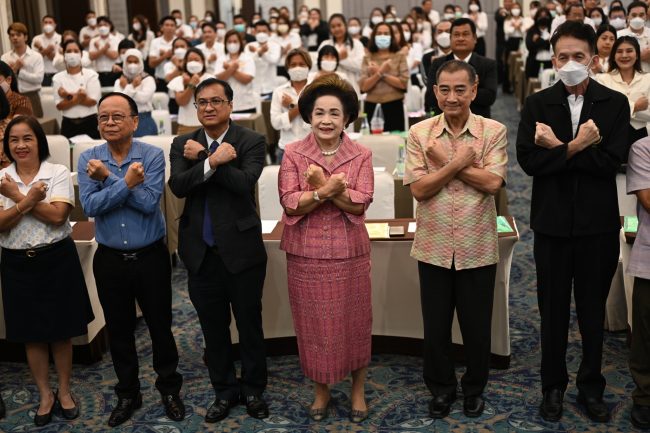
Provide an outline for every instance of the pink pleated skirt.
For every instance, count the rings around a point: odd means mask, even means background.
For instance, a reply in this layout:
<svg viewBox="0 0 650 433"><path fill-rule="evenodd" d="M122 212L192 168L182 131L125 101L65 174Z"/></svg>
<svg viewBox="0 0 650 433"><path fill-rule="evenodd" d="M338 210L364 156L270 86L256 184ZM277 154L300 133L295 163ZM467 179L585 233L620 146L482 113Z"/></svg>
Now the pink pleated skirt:
<svg viewBox="0 0 650 433"><path fill-rule="evenodd" d="M332 384L342 381L350 372L369 365L371 353L372 311L371 301L370 254L347 259L314 259L287 254L288 291L299 351L301 366L306 377L320 383Z"/></svg>

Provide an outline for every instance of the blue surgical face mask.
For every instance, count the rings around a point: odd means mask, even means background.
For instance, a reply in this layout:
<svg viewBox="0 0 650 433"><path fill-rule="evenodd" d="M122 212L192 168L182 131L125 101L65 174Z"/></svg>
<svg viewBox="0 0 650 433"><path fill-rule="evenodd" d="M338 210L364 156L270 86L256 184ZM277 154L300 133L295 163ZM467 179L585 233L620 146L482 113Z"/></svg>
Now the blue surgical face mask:
<svg viewBox="0 0 650 433"><path fill-rule="evenodd" d="M245 32L246 28L247 27L243 24L235 24L233 28L238 32L241 33Z"/></svg>
<svg viewBox="0 0 650 433"><path fill-rule="evenodd" d="M375 43L378 49L386 49L390 47L391 43L391 39L390 35L376 35L375 38Z"/></svg>

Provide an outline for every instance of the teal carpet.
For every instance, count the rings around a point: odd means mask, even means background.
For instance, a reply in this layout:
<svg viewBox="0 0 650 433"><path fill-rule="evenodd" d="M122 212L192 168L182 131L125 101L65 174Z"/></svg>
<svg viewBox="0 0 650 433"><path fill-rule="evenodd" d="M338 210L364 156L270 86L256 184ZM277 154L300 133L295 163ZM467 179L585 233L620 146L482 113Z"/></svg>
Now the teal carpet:
<svg viewBox="0 0 650 433"><path fill-rule="evenodd" d="M485 413L479 419L469 420L462 413L462 399L456 402L449 418L435 421L427 417L427 404L430 398L421 376L422 362L420 358L394 355L373 356L365 395L371 410L369 419L360 426L348 422L350 380L333 387L334 407L327 422L311 423L307 412L312 396L310 383L302 376L297 356L269 357L269 385L265 395L273 416L263 421L248 418L242 405L233 409L229 418L221 423L205 425L203 417L213 395L202 359L202 337L194 310L187 295L185 271L180 267L174 271L174 331L181 356L180 368L185 380L182 393L187 409L187 418L181 423L170 422L165 416L154 386L155 375L151 367L152 356L148 333L144 321L138 324L137 343L140 350L141 376L144 403L131 420L119 428L111 429L105 423L116 402L112 392L115 378L109 355L92 367L74 366L73 390L81 402L82 415L77 421L68 422L56 417L50 425L37 430L32 420L39 398L25 364L0 363L0 384L9 415L0 422L0 432L62 432L77 433L100 432L174 433L189 432L411 432L621 432L636 431L629 422L633 384L627 366L627 349L624 334L606 333L604 352L604 373L608 383L604 399L612 411L612 421L607 424L593 424L575 402L577 392L573 384L581 355L577 323L572 322L567 360L572 382L566 394L564 417L560 423L547 423L538 416L537 409L541 399L539 372L540 353L539 338L539 321L536 298L534 264L532 256L532 235L528 228L531 182L516 165L514 146L519 117L512 96L500 96L493 109L494 117L508 126L510 146L508 190L511 212L517 220L522 240L516 245L512 267L510 293L510 318L512 357L510 370L492 370L485 396L487 401Z"/></svg>

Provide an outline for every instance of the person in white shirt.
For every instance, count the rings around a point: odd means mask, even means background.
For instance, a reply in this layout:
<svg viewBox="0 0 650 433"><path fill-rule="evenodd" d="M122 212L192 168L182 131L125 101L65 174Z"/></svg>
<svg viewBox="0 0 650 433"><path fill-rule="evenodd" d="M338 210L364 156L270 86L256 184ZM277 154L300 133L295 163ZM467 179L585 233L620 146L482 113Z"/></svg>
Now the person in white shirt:
<svg viewBox="0 0 650 433"><path fill-rule="evenodd" d="M198 17L195 15L191 15L189 19L189 25L190 27L193 31L193 35L191 39L191 44L195 45L201 42L202 32Z"/></svg>
<svg viewBox="0 0 650 433"><path fill-rule="evenodd" d="M0 59L9 65L13 70L17 77L19 92L31 100L34 116L39 117L43 117L43 112L40 97L41 84L43 80L44 72L44 64L43 57L37 52L31 49L27 44L28 33L27 28L23 23L17 22L13 22L7 30L13 49L3 54Z"/></svg>
<svg viewBox="0 0 650 433"><path fill-rule="evenodd" d="M621 6L611 6L609 13L609 22L618 32L626 28L627 18L625 9Z"/></svg>
<svg viewBox="0 0 650 433"><path fill-rule="evenodd" d="M482 8L480 0L469 0L468 7L468 12L464 14L464 17L470 18L476 24L477 42L474 51L482 56L486 55L485 35L488 28L488 18L486 13L482 11Z"/></svg>
<svg viewBox="0 0 650 433"><path fill-rule="evenodd" d="M641 64L644 72L650 72L650 28L645 27L647 16L648 5L641 1L633 1L628 7L628 28L622 30L617 33L617 37L626 36L633 36L638 40L641 52L640 53Z"/></svg>
<svg viewBox="0 0 650 433"><path fill-rule="evenodd" d="M359 96L360 94L358 84L361 71L361 67L365 54L365 49L362 43L358 40L352 39L348 32L347 24L344 15L338 13L331 15L328 22L331 38L321 43L319 50L326 45L331 45L337 49L339 61L338 70L345 74Z"/></svg>
<svg viewBox="0 0 650 433"><path fill-rule="evenodd" d="M411 77L411 83L421 88L424 87L425 83L420 75L420 66L423 55L423 49L421 43L413 41L414 30L407 21L403 21L399 24L401 33L408 48L407 57L407 62ZM395 32L396 36L397 32Z"/></svg>
<svg viewBox="0 0 650 433"><path fill-rule="evenodd" d="M636 38L632 36L622 36L617 39L611 51L609 65L609 72L596 75L596 80L610 89L615 90L627 96L630 106L630 125L627 142L631 145L638 140L648 136L647 127L650 120L649 100L650 96L650 75L642 70L641 53L640 47Z"/></svg>
<svg viewBox="0 0 650 433"><path fill-rule="evenodd" d="M98 129L96 104L101 96L101 88L97 73L91 69L83 68L81 62L82 47L77 40L69 40L64 43L63 47L66 70L58 73L53 78L53 88L54 100L57 109L61 110L63 115L61 133L68 138L84 134L96 139L100 138Z"/></svg>
<svg viewBox="0 0 650 433"><path fill-rule="evenodd" d="M225 55L225 48L223 43L217 42L217 29L214 23L210 22L204 22L201 26L202 35L201 37L203 42L196 47L204 53L206 60L206 69L208 73L214 73L214 66L218 57Z"/></svg>
<svg viewBox="0 0 650 433"><path fill-rule="evenodd" d="M173 55L172 44L175 38L176 25L173 17L169 16L165 16L160 20L159 25L162 35L154 39L151 44L148 59L148 63L151 68L155 68L155 76L157 84L157 91L167 91L167 86L165 80L165 75L164 71L165 65L169 62Z"/></svg>
<svg viewBox="0 0 650 433"><path fill-rule="evenodd" d="M612 25L601 25L596 34L596 53L598 57L598 62L592 62L591 71L594 74L604 73L609 71L609 60L612 49L617 37L617 31Z"/></svg>
<svg viewBox="0 0 650 433"><path fill-rule="evenodd" d="M380 23L384 21L384 11L380 8L376 7L371 10L368 22L362 31L362 36L367 37L365 38L370 38L375 26Z"/></svg>
<svg viewBox="0 0 650 433"><path fill-rule="evenodd" d="M318 51L317 64L317 71L310 71L308 75L308 84L324 75L335 74L344 79L349 81L347 74L339 69L339 54L335 47L331 45L325 45Z"/></svg>
<svg viewBox="0 0 650 433"><path fill-rule="evenodd" d="M433 8L433 4L432 0L423 0L421 4L422 10L427 16L429 20L432 25L437 25L440 20L440 15L438 11Z"/></svg>
<svg viewBox="0 0 650 433"><path fill-rule="evenodd" d="M362 30L362 23L360 19L356 17L351 17L348 19L347 26L348 33L353 40L357 40L363 44L364 50L367 45L368 39L361 34Z"/></svg>
<svg viewBox="0 0 650 433"><path fill-rule="evenodd" d="M183 16L181 11L175 8L170 14L174 19L176 27L176 37L183 37L188 40L192 40L194 35L194 31L188 24L184 23Z"/></svg>
<svg viewBox="0 0 650 433"><path fill-rule="evenodd" d="M281 164L285 146L290 143L302 139L311 132L310 125L304 122L299 112L298 101L300 94L306 85L309 72L312 66L311 56L301 47L290 51L287 55L285 61L285 67L290 77L290 81L280 86L273 91L270 113L270 120L273 128L280 132L276 162Z"/></svg>
<svg viewBox="0 0 650 433"><path fill-rule="evenodd" d="M217 21L215 24L216 28L216 42L220 43L225 46L225 35L227 31L226 25L225 22L221 21Z"/></svg>
<svg viewBox="0 0 650 433"><path fill-rule="evenodd" d="M184 135L197 129L202 126L198 119L195 105L194 92L199 83L209 78L214 78L213 75L206 73L205 58L202 51L193 47L188 50L184 60L183 75L174 78L168 85L169 92L173 94L179 107L178 116L178 126L177 135Z"/></svg>
<svg viewBox="0 0 650 433"><path fill-rule="evenodd" d="M298 34L290 32L290 20L283 15L278 17L277 34L272 35L270 38L281 46L281 57L277 67L277 75L289 78L285 66L284 67L287 53L291 50L302 47L302 42L300 37Z"/></svg>
<svg viewBox="0 0 650 433"><path fill-rule="evenodd" d="M175 39L172 44L173 55L169 62L166 63L164 67L164 80L168 83L178 76L182 75L184 67L184 61L187 51L190 47L189 42L184 38L180 37Z"/></svg>
<svg viewBox="0 0 650 433"><path fill-rule="evenodd" d="M150 50L151 43L155 37L154 33L150 30L147 19L142 15L135 15L133 18L131 27L132 31L127 38L136 44L136 48L140 50L143 59L146 61Z"/></svg>
<svg viewBox="0 0 650 433"><path fill-rule="evenodd" d="M85 16L86 26L82 27L79 33L79 37L82 45L85 50L89 49L91 39L98 36L97 21L96 15L94 11L88 11Z"/></svg>
<svg viewBox="0 0 650 433"><path fill-rule="evenodd" d="M223 80L228 82L234 91L233 108L233 113L255 113L259 97L255 93L252 80L256 77L256 71L255 60L244 51L243 36L238 30L229 30L225 35L226 49L227 53L217 60L215 67L216 78Z"/></svg>
<svg viewBox="0 0 650 433"><path fill-rule="evenodd" d="M53 64L53 59L60 50L61 38L61 34L56 32L56 23L55 18L49 15L45 15L42 19L42 27L43 33L35 36L32 41L32 49L40 53L44 61L44 78L42 84L44 86L51 86L52 77L57 71Z"/></svg>
<svg viewBox="0 0 650 433"><path fill-rule="evenodd" d="M98 35L91 40L89 47L89 52L90 58L94 63L94 70L98 73L100 82L103 87L112 87L117 75L113 71L113 66L116 62L119 56L118 47L120 40L111 34L113 27L112 21L107 16L102 16L97 19L98 25Z"/></svg>
<svg viewBox="0 0 650 433"><path fill-rule="evenodd" d="M144 71L144 62L140 50L136 49L128 49L124 56L123 71L121 77L115 83L113 91L123 93L130 97L136 102L138 109L138 125L133 137L140 137L148 135L158 135L158 130L156 124L151 115L153 110L152 99L156 89L155 79Z"/></svg>
<svg viewBox="0 0 650 433"><path fill-rule="evenodd" d="M276 86L277 72L277 66L281 56L281 46L271 39L271 32L269 24L264 19L256 22L254 29L256 41L248 43L246 47L246 52L255 60L256 77L253 83L257 92L263 100L270 100L273 92Z"/></svg>
<svg viewBox="0 0 650 433"><path fill-rule="evenodd" d="M596 27L592 19L586 16L586 11L582 4L574 1L575 2L571 3L567 2L565 13L566 14L562 15L556 16L553 20L551 27L551 35L553 35L558 26L563 23L567 21L571 21L582 22L589 25L596 30Z"/></svg>
<svg viewBox="0 0 650 433"><path fill-rule="evenodd" d="M56 70L56 72L60 72L66 69L66 66L62 46L69 40L79 41L78 36L76 32L72 30L65 30L62 35L62 41L60 45L57 53L53 61L53 65ZM90 68L92 64L87 50L84 50L81 55L81 63L83 68Z"/></svg>

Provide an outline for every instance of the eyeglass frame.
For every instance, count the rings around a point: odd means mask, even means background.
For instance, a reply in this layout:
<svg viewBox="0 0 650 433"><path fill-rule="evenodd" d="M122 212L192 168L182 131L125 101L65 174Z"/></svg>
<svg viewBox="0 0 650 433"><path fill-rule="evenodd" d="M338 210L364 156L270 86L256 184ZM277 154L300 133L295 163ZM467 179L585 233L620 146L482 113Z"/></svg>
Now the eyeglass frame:
<svg viewBox="0 0 650 433"><path fill-rule="evenodd" d="M127 117L138 117L138 115L136 114L131 113L127 115L124 115L120 113L111 113L107 114L103 114L101 115L97 114L98 125L99 124L103 124L103 125L107 124L111 118L115 124L122 124ZM124 118L120 120L117 120L114 116L116 115L120 117L124 116ZM103 121L102 121L101 117L105 117L103 116L109 116Z"/></svg>
<svg viewBox="0 0 650 433"><path fill-rule="evenodd" d="M232 100L225 99L219 98L213 98L208 100L204 99L197 101L199 102L194 102L194 105L197 110L199 109L204 110L206 109L209 104L212 108L217 109L221 107L224 103L228 104L232 102ZM205 106L201 109L200 104L205 101ZM216 101L221 101L215 105Z"/></svg>

